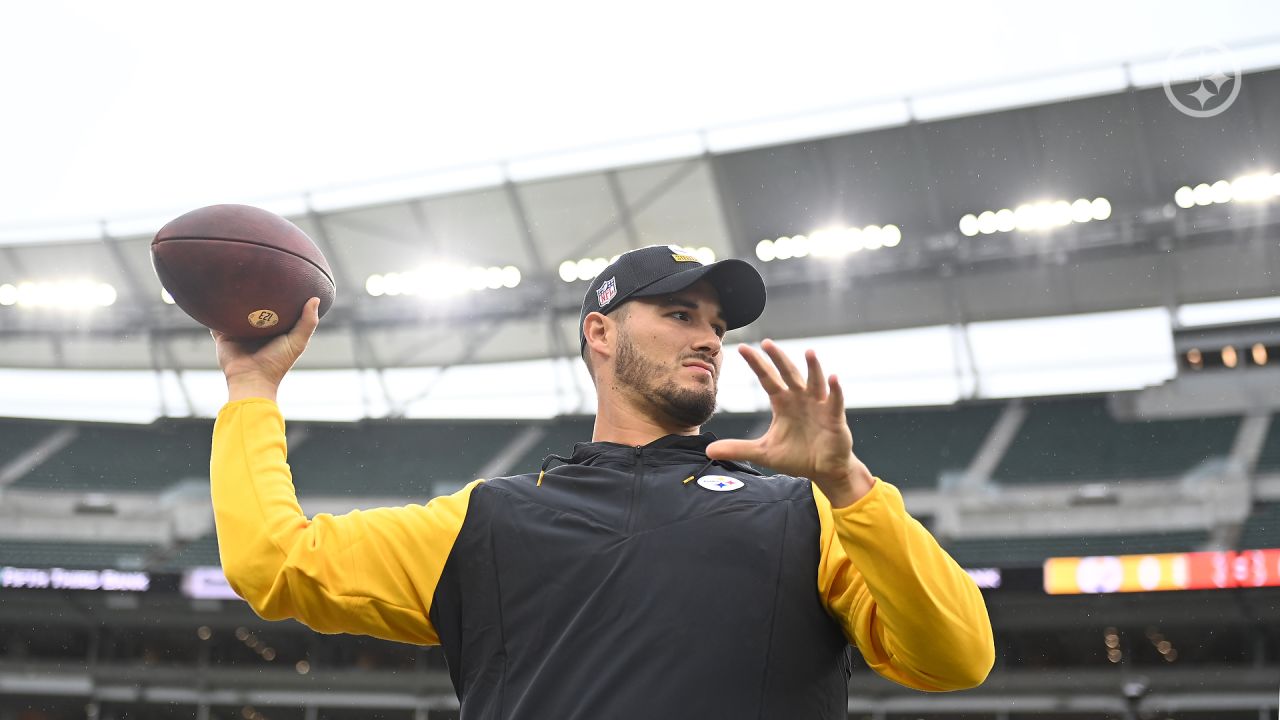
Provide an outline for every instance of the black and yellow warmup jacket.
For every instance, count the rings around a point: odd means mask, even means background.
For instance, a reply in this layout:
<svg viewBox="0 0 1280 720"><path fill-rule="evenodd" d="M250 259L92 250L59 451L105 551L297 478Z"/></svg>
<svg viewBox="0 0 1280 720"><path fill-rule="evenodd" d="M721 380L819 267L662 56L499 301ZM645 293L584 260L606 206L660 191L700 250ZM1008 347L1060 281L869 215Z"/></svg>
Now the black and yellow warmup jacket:
<svg viewBox="0 0 1280 720"><path fill-rule="evenodd" d="M252 399L227 403L215 423L211 464L212 492L222 563L231 586L265 619L296 618L318 631L359 633L402 642L443 645L465 720L720 718L832 719L846 717L850 642L877 673L922 691L960 689L982 683L994 660L993 640L983 598L971 579L905 510L898 490L881 480L857 503L835 510L809 481L785 476L764 477L735 463L710 463L703 452L711 436L667 436L641 448L605 443L580 443L567 463L546 472L473 482L457 493L417 505L305 518L297 503L286 458L284 419L270 400Z"/></svg>

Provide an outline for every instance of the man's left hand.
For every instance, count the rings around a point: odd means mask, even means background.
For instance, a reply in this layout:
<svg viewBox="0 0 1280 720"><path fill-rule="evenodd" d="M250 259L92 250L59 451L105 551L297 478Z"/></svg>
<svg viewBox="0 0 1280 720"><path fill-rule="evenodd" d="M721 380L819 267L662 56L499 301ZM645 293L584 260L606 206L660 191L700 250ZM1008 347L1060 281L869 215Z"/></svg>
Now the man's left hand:
<svg viewBox="0 0 1280 720"><path fill-rule="evenodd" d="M842 389L836 376L825 377L813 350L806 351L808 378L802 377L798 369L772 340L764 340L760 346L772 362L772 367L760 353L746 345L739 346L740 353L754 372L770 399L773 415L770 427L762 437L754 440L719 440L708 445L707 456L714 459L747 461L771 468L779 472L813 481L834 507L844 507L855 502L871 490L874 480L867 468L852 452L852 435L846 419Z"/></svg>

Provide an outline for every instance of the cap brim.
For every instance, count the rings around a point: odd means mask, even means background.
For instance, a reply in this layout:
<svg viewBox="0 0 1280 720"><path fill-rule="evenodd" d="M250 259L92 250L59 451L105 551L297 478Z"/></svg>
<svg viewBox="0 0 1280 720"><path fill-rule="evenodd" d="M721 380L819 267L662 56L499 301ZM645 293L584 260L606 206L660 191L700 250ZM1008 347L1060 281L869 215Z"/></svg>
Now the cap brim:
<svg viewBox="0 0 1280 720"><path fill-rule="evenodd" d="M766 291L764 282L758 271L750 264L740 259L727 259L669 275L631 293L628 297L649 297L681 291L705 278L717 291L723 317L729 331L752 323L762 314L766 301Z"/></svg>

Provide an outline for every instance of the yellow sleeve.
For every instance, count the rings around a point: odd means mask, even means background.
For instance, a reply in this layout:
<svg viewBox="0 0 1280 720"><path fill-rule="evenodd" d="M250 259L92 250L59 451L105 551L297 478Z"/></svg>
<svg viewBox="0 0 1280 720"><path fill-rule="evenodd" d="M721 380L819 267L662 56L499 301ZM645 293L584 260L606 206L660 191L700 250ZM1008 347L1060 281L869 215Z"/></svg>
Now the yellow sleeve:
<svg viewBox="0 0 1280 720"><path fill-rule="evenodd" d="M818 584L820 595L830 614L843 626L846 635L876 672L891 680L919 690L940 691L970 688L983 683L994 662L994 640L984 600L974 581L938 544L929 532L906 512L899 490L878 478L867 495L847 507L834 509L815 485L813 489L821 526Z"/></svg>
<svg viewBox="0 0 1280 720"><path fill-rule="evenodd" d="M286 457L285 422L274 401L254 398L229 403L221 409L214 426L210 473L217 536L224 572L232 588L265 620L295 618L321 633L346 632L417 644L439 644L439 638L428 617L437 582L464 520L470 494L478 479L453 495L432 500L429 504L351 512L340 517L321 513L308 521L297 502Z"/></svg>

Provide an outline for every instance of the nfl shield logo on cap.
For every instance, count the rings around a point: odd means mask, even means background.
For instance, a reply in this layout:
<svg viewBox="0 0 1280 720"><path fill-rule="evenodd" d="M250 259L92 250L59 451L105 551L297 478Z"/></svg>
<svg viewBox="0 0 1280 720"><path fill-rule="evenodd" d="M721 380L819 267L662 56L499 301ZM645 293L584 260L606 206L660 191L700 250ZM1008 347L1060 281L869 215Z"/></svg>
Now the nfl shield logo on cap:
<svg viewBox="0 0 1280 720"><path fill-rule="evenodd" d="M599 306L603 307L609 303L617 294L616 277L612 277L600 285L596 292Z"/></svg>

